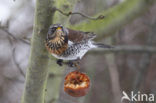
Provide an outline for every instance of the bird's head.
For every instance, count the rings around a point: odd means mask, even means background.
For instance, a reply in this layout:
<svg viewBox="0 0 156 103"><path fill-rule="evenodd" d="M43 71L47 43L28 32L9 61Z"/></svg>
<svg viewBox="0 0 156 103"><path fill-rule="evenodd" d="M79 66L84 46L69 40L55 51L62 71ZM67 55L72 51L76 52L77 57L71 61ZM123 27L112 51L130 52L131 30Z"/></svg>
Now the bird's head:
<svg viewBox="0 0 156 103"><path fill-rule="evenodd" d="M48 39L52 39L56 37L66 36L67 34L67 29L65 28L60 24L53 24L49 27L47 37Z"/></svg>

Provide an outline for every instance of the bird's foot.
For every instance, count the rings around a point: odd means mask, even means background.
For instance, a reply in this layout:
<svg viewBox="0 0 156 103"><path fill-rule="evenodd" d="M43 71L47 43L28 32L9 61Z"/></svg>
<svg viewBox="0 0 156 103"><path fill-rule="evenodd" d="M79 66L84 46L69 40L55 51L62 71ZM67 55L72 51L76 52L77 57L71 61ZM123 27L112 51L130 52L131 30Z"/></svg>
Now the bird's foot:
<svg viewBox="0 0 156 103"><path fill-rule="evenodd" d="M67 64L69 67L74 67L75 65L74 61L68 61Z"/></svg>
<svg viewBox="0 0 156 103"><path fill-rule="evenodd" d="M80 65L79 67L80 61L78 60L74 60L76 61L68 61L67 63L69 67L77 67L75 68L80 69Z"/></svg>
<svg viewBox="0 0 156 103"><path fill-rule="evenodd" d="M62 59L58 59L56 63L60 66L64 65L63 64L63 60Z"/></svg>
<svg viewBox="0 0 156 103"><path fill-rule="evenodd" d="M79 63L80 65L80 59L79 58L75 60L71 60L67 62L63 62L63 60L62 59L58 59L56 63L60 66L64 66L62 65L65 64L69 66L70 67L77 67L75 68L80 69Z"/></svg>

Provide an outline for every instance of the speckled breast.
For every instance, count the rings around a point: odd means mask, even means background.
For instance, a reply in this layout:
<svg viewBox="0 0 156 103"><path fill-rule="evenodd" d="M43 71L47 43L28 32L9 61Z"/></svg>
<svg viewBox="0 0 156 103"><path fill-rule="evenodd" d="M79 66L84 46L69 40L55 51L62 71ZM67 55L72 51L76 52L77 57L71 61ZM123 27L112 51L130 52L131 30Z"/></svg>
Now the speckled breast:
<svg viewBox="0 0 156 103"><path fill-rule="evenodd" d="M49 52L56 55L60 55L67 50L68 46L68 44L64 38L60 38L60 39L57 38L53 40L48 40L46 43L46 47Z"/></svg>

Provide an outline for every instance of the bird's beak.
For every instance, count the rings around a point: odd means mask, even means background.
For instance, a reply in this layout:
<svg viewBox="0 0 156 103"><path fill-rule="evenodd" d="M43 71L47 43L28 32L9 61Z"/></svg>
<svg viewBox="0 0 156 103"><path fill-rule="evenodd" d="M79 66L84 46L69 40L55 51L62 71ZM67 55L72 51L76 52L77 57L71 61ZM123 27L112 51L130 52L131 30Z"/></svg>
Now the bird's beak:
<svg viewBox="0 0 156 103"><path fill-rule="evenodd" d="M59 31L63 29L60 27L57 28L58 32Z"/></svg>
<svg viewBox="0 0 156 103"><path fill-rule="evenodd" d="M59 27L56 29L56 33L59 35L63 34L61 33L63 32L61 27Z"/></svg>

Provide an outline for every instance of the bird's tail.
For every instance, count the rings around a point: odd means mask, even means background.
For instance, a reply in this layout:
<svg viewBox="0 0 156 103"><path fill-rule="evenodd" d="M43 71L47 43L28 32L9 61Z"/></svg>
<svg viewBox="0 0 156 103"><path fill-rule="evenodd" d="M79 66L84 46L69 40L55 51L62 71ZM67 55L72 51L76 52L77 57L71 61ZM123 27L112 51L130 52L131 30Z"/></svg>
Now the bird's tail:
<svg viewBox="0 0 156 103"><path fill-rule="evenodd" d="M99 43L93 43L93 45L97 48L113 48L113 46L105 44Z"/></svg>

